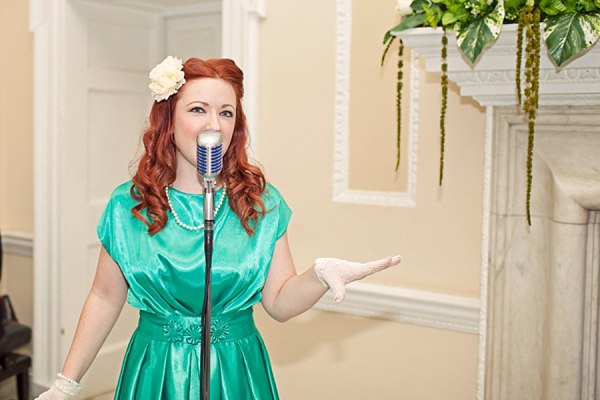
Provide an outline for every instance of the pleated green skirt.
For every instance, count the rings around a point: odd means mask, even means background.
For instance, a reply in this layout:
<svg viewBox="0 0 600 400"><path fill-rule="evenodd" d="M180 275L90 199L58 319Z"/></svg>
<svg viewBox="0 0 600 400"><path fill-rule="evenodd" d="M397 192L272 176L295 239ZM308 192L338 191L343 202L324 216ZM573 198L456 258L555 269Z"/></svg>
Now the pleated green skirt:
<svg viewBox="0 0 600 400"><path fill-rule="evenodd" d="M115 400L200 400L201 321L200 317L162 316L141 311L139 324L131 339L124 358L120 377L115 396ZM268 355L262 339L254 324L252 308L238 313L213 317L211 327L210 400L275 400L279 399Z"/></svg>

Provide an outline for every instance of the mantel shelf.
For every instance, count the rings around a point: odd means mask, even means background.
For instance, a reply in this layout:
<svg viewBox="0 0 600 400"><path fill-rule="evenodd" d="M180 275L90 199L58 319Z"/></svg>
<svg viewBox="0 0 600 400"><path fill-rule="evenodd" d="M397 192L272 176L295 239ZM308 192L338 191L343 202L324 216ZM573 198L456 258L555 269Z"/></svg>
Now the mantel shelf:
<svg viewBox="0 0 600 400"><path fill-rule="evenodd" d="M458 49L454 32L449 32L447 58L449 79L459 85L461 95L473 97L481 106L508 106L517 104L515 77L516 73L516 25L504 25L500 36L492 45L487 47L474 65ZM540 105L600 105L600 46L594 45L582 55L568 62L565 66L558 68L547 52L546 45L542 44L540 76ZM426 71L431 72L441 72L441 46L442 29L425 27L406 30L396 34L407 47L415 51L426 60Z"/></svg>

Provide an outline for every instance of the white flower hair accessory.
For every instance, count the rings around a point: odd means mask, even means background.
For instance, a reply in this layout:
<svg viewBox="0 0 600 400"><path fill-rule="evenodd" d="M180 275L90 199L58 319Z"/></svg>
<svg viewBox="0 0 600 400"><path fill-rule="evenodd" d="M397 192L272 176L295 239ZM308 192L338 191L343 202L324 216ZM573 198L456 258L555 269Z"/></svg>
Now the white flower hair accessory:
<svg viewBox="0 0 600 400"><path fill-rule="evenodd" d="M149 87L153 97L158 102L167 99L178 91L185 82L183 68L182 60L172 56L168 56L150 72L149 76L151 80Z"/></svg>

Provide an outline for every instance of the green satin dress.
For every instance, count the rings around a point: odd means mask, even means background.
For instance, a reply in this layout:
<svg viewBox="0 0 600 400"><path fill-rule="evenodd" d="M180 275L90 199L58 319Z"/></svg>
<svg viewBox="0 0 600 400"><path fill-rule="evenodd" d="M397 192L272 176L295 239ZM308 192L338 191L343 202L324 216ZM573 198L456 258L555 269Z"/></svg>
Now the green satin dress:
<svg viewBox="0 0 600 400"><path fill-rule="evenodd" d="M131 181L115 189L98 224L97 232L103 246L120 267L129 286L127 301L140 311L140 318L125 355L115 396L119 400L200 400L201 312L203 301L205 262L203 243L204 232L187 230L179 226L171 214L165 228L156 235L148 235L146 225L131 215L131 208L137 203L130 196ZM254 324L251 307L261 300L261 293L269 268L276 240L284 234L292 213L277 190L268 184L262 198L268 212L259 222L253 237L247 234L226 199L215 218L214 245L212 269L212 299L210 389L210 400L279 399L268 355L262 339ZM203 223L203 195L193 195L170 189L170 195L173 207L184 224L195 226ZM223 193L222 189L215 193L215 204Z"/></svg>

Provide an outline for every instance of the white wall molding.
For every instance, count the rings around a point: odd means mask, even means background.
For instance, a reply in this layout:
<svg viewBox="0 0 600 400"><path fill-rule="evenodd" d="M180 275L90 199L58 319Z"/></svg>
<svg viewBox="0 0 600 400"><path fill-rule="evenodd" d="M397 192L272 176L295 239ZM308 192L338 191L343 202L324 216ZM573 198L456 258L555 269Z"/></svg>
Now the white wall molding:
<svg viewBox="0 0 600 400"><path fill-rule="evenodd" d="M258 157L258 126L259 108L258 104L259 72L259 22L267 16L266 0L222 0L222 56L233 59L244 72L244 109L247 119L247 123L250 139L251 156Z"/></svg>
<svg viewBox="0 0 600 400"><path fill-rule="evenodd" d="M407 143L408 149L408 173L407 190L403 192L385 192L349 189L349 122L351 43L352 15L352 0L337 0L336 37L336 50L334 143L333 200L338 202L357 203L372 205L414 207L416 203L417 159L419 73L418 61L419 55L415 52L411 52L410 71L409 126Z"/></svg>
<svg viewBox="0 0 600 400"><path fill-rule="evenodd" d="M478 347L478 359L477 400L484 400L484 391L486 356L487 324L488 273L489 269L490 239L490 220L492 168L493 155L492 151L494 120L494 106L486 106L486 130L485 134L483 186L482 207L482 229L481 252L480 302L479 340Z"/></svg>
<svg viewBox="0 0 600 400"><path fill-rule="evenodd" d="M320 310L338 312L353 315L376 318L393 321L475 334L479 333L479 317L480 299L458 296L434 292L372 284L356 282L346 286L347 296L341 304L335 303L333 294L330 290L313 308Z"/></svg>
<svg viewBox="0 0 600 400"><path fill-rule="evenodd" d="M134 10L154 14L177 15L186 15L192 13L215 12L219 12L221 8L221 1L205 2L199 2L186 4L190 2L177 2L177 5L160 5L141 0L78 0L78 2L114 6L129 10Z"/></svg>
<svg viewBox="0 0 600 400"><path fill-rule="evenodd" d="M216 13L220 13L222 8L221 1L214 1L212 2L204 2L186 6L169 7L163 11L164 15L169 16L188 16L191 14Z"/></svg>
<svg viewBox="0 0 600 400"><path fill-rule="evenodd" d="M1 236L2 244L3 251L6 253L20 255L29 257L33 257L33 235L16 232L4 231Z"/></svg>
<svg viewBox="0 0 600 400"><path fill-rule="evenodd" d="M36 111L34 115L34 227L33 244L34 274L34 322L33 339L34 347L33 372L34 384L50 386L56 372L61 367L60 350L60 296L58 244L58 224L58 187L59 155L57 148L58 137L62 127L60 117L63 113L64 91L61 84L64 83L64 65L62 61L65 49L64 26L57 22L63 18L65 12L65 1L30 0L30 28L33 33L34 47L34 95L33 106Z"/></svg>

